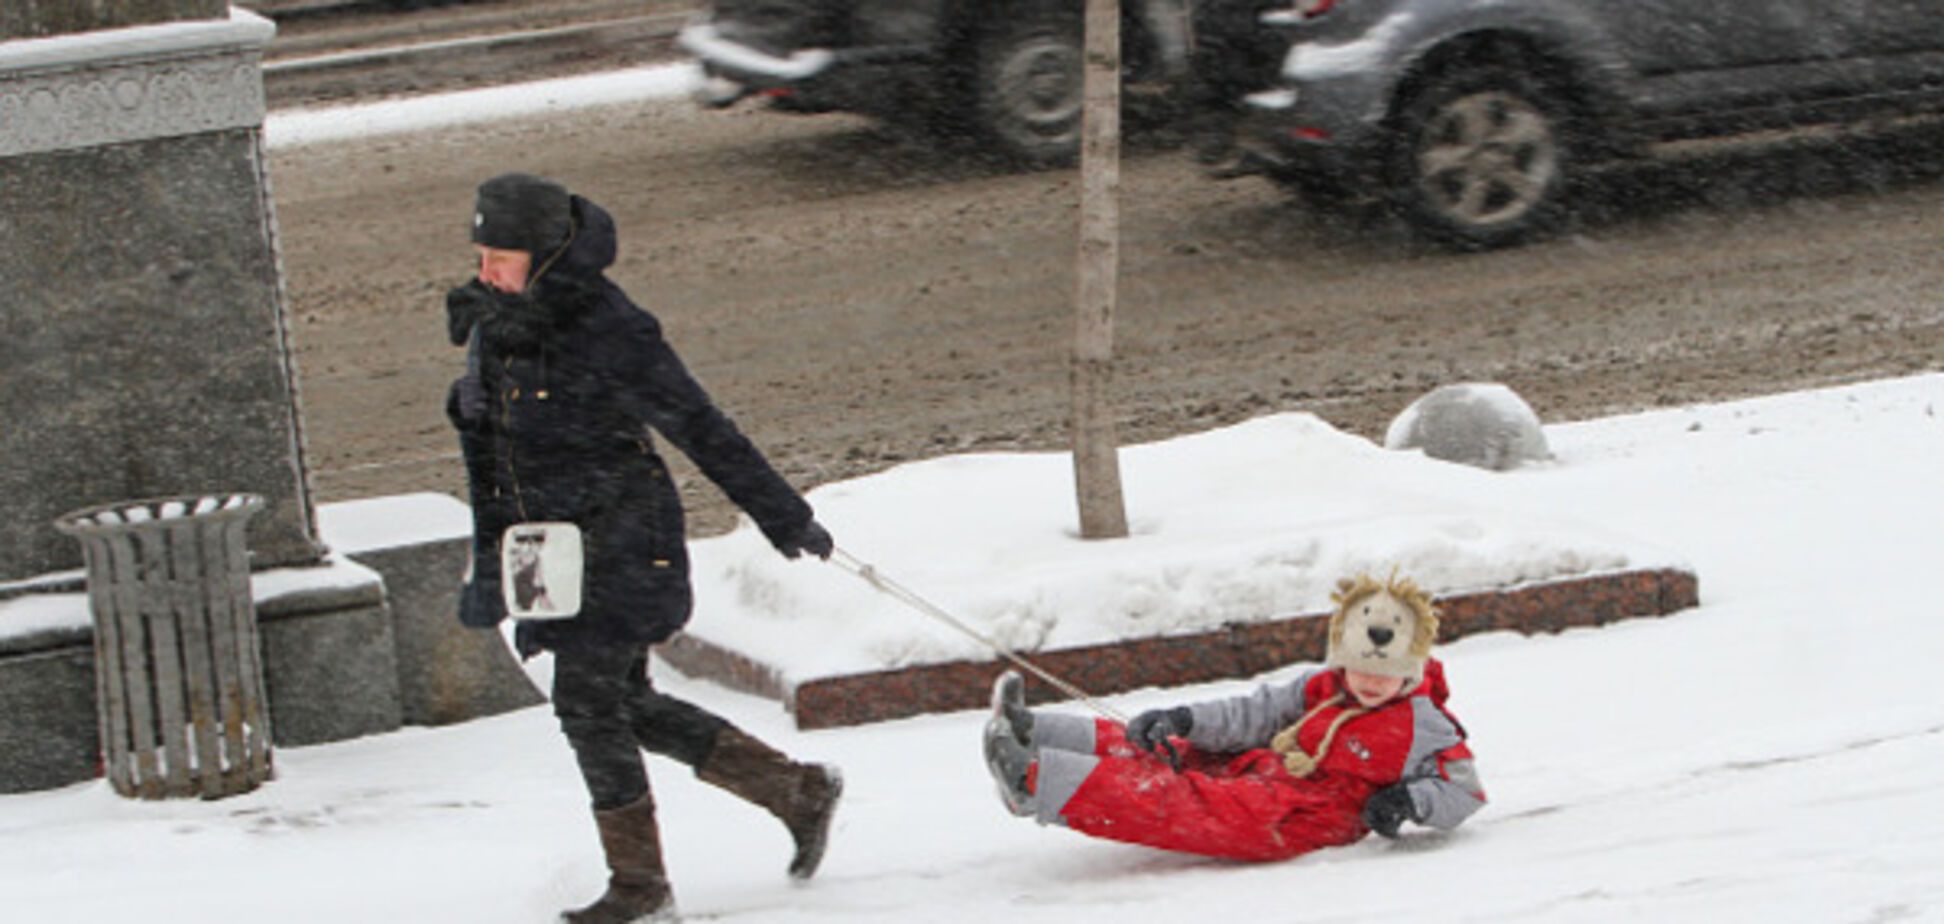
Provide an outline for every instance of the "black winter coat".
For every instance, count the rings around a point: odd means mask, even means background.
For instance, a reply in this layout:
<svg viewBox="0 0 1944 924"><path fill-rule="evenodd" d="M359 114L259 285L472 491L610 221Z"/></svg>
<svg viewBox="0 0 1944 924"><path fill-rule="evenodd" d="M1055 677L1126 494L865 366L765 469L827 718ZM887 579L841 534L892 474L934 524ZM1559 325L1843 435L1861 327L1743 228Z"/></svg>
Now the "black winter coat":
<svg viewBox="0 0 1944 924"><path fill-rule="evenodd" d="M534 349L510 349L474 332L471 380L456 381L447 407L464 449L475 522L473 578L463 590L460 618L468 626L492 626L505 618L497 551L501 532L517 522L568 521L582 529L585 559L582 609L572 620L521 622L518 635L521 652L588 645L657 643L684 626L692 607L680 496L651 440L651 427L691 458L777 545L798 534L812 518L811 508L712 401L662 337L658 322L603 275L616 256L615 226L603 209L577 196L572 199L578 229L565 250L532 289L537 301L573 297L579 302L545 330Z"/></svg>

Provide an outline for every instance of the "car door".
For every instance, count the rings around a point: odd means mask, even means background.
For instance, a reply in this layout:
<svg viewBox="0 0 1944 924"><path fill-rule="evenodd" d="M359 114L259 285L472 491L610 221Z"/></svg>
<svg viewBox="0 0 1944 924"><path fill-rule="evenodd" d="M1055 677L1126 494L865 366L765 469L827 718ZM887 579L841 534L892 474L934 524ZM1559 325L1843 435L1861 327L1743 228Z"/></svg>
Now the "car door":
<svg viewBox="0 0 1944 924"><path fill-rule="evenodd" d="M1584 4L1635 77L1640 95L1637 103L1649 113L1674 114L1764 105L1829 96L1867 84L1869 69L1862 47L1867 39L1868 0L1760 0L1589 0Z"/></svg>

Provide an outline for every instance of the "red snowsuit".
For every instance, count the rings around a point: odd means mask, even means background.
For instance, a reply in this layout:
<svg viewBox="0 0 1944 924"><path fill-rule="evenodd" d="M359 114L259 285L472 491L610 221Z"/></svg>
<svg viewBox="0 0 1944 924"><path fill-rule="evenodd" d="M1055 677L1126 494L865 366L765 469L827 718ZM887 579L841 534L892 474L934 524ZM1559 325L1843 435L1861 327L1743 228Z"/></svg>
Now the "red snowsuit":
<svg viewBox="0 0 1944 924"><path fill-rule="evenodd" d="M1185 761L1179 774L1161 756L1137 751L1126 742L1122 724L1108 720L1096 720L1091 757L1043 748L1033 777L1041 797L1058 798L1072 788L1060 805L1042 805L1041 817L1090 835L1171 850L1251 861L1285 859L1317 848L1352 843L1367 833L1360 814L1366 799L1380 788L1406 781L1425 823L1450 828L1484 803L1461 727L1442 707L1448 695L1440 663L1429 661L1423 681L1408 693L1342 723L1314 771L1301 779L1287 771L1283 754L1268 748L1267 736L1244 749L1235 748L1233 734L1245 726L1253 734L1303 721L1296 740L1312 756L1339 714L1357 705L1344 688L1341 670L1313 671L1285 688L1266 687L1253 696L1194 706L1195 726L1186 739L1174 740ZM1047 785L1062 769L1086 773L1076 788ZM1341 691L1343 702L1324 706Z"/></svg>

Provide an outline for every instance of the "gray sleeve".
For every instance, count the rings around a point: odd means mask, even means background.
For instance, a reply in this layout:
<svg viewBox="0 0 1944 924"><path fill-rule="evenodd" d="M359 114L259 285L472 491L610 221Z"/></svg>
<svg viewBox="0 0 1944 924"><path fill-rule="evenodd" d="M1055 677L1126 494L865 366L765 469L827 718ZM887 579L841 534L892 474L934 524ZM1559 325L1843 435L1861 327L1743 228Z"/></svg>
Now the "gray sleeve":
<svg viewBox="0 0 1944 924"><path fill-rule="evenodd" d="M1484 805L1485 799L1473 759L1465 751L1459 751L1465 756L1441 759L1445 752L1462 744L1463 738L1451 720L1426 697L1414 698L1414 735L1404 780L1422 824L1444 830L1452 830Z"/></svg>
<svg viewBox="0 0 1944 924"><path fill-rule="evenodd" d="M1472 758L1445 761L1443 775L1434 768L1431 775L1409 781L1407 785L1422 824L1443 830L1452 830L1484 806L1485 801Z"/></svg>
<svg viewBox="0 0 1944 924"><path fill-rule="evenodd" d="M1187 740L1198 749L1213 752L1234 752L1265 746L1274 735L1300 718L1305 711L1304 688L1317 671L1306 672L1290 684L1264 684L1249 694L1235 698L1197 703L1189 706L1193 719Z"/></svg>

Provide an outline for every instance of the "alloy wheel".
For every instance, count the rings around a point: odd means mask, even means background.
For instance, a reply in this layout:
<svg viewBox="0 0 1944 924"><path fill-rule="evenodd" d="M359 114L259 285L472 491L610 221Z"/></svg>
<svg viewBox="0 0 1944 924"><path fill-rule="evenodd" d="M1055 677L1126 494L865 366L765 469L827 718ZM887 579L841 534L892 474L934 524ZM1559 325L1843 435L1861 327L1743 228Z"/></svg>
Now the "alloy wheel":
<svg viewBox="0 0 1944 924"><path fill-rule="evenodd" d="M1424 202L1454 224L1472 227L1488 227L1519 221L1551 196L1561 168L1561 147L1551 119L1533 103L1513 93L1493 90L1456 97L1434 112L1421 132L1415 156L1416 181Z"/></svg>

